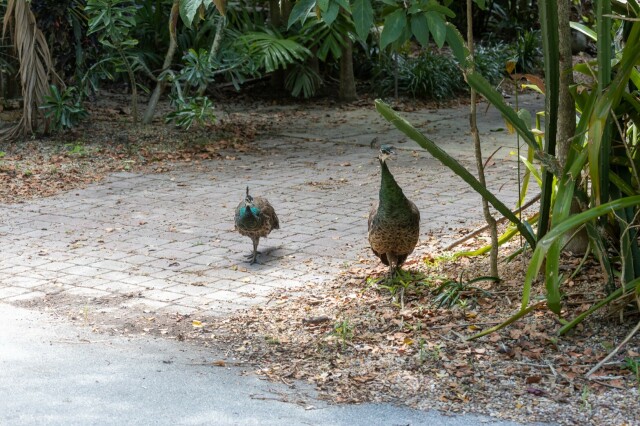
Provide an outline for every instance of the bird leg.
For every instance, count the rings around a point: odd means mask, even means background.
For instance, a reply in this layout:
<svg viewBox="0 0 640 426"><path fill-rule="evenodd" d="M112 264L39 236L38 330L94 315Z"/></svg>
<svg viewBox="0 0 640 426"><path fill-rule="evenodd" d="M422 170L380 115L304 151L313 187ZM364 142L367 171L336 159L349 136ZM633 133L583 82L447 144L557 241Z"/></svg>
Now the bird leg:
<svg viewBox="0 0 640 426"><path fill-rule="evenodd" d="M393 279L395 276L396 272L396 268L390 262L388 274L388 279Z"/></svg>
<svg viewBox="0 0 640 426"><path fill-rule="evenodd" d="M259 241L259 237L255 237L257 238L252 238L253 247L253 251L252 253L248 258L250 257L251 259L250 264L253 264L257 262L257 256L259 252L257 250L258 245Z"/></svg>
<svg viewBox="0 0 640 426"><path fill-rule="evenodd" d="M389 264L389 269L388 278L391 279L395 278L397 272L398 266L397 264L398 262L397 256L395 254L387 253L387 257Z"/></svg>

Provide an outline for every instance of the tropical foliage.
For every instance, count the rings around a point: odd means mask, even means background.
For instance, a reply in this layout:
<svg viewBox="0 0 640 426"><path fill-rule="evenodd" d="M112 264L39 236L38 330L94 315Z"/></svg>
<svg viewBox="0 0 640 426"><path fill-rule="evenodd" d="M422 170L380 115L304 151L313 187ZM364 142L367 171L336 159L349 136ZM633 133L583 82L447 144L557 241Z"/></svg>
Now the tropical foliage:
<svg viewBox="0 0 640 426"><path fill-rule="evenodd" d="M138 40L132 37L131 33L136 24L135 18L136 6L127 0L88 0L85 8L85 12L89 18L87 35L97 34L99 42L106 48L107 55L94 66L111 66L117 72L126 71L132 94L131 104L132 116L134 123L138 120L137 106L138 102L137 93L137 84L134 67L143 65L133 53L134 47L138 44Z"/></svg>
<svg viewBox="0 0 640 426"><path fill-rule="evenodd" d="M3 77L12 78L10 72L23 62L32 75L23 78L41 80L37 85L24 81L25 87L38 88L38 94L34 96L35 106L41 106L52 82L64 92L64 83L77 86L79 96L91 95L108 82L124 83L131 95L131 113L133 120L137 120L138 92L152 85L156 87L144 116L145 124L151 121L159 97L174 75L182 74L182 68L190 68L187 51L204 52L209 57L202 72L215 76L196 92L198 97L214 86L230 83L238 90L247 82L273 75L272 84L287 89L292 96L313 97L328 82L339 80L340 86L352 89L339 92L349 99L355 95L354 71L369 69L368 78L375 79L372 85L412 96L440 99L456 95L463 86L457 59L440 50L446 43L448 21L459 19L459 6L450 0L414 0L403 2L391 0L308 0L273 2L229 2L223 0L66 0L59 2L48 0L14 0L0 6L0 12L4 12L6 29L16 11L23 18L14 28L26 37L41 34L37 39L42 48L23 51L32 57L19 57L19 61L5 60L0 54L0 71ZM490 81L496 82L503 74L501 61L479 60L479 68L491 69ZM5 132L6 136L15 137L37 131L32 111L25 111L24 132ZM507 1L493 1L484 14L492 23L496 13L506 9ZM529 53L535 46L519 43L515 35L508 46L521 46ZM37 59L48 63L41 67L29 67ZM52 57L48 51L47 42L55 48L56 55ZM519 22L520 34L526 34L527 25ZM15 47L21 42L13 34L12 40ZM54 70L62 76L62 82L53 74ZM40 32L29 29L29 25L38 28ZM538 39L523 37L533 43ZM517 16L525 16L524 10Z"/></svg>
<svg viewBox="0 0 640 426"><path fill-rule="evenodd" d="M556 143L559 89L558 17L555 2L541 0L539 4L541 20L541 36L544 48L546 110L544 132L532 133L529 115L515 110L508 106L500 94L471 65L463 39L453 26L448 25L446 39L456 57L465 68L465 80L503 113L505 118L527 144L531 153L529 160L535 158L540 166L541 204L538 216L538 231L534 234L530 224L515 216L463 167L380 100L376 105L381 114L471 185L518 229L533 250L523 287L521 309L506 321L475 336L479 337L503 327L524 316L541 305L531 301L532 287L542 272L546 288L546 305L564 324L559 333L565 333L598 309L616 300L624 300L640 293L640 251L638 247L637 220L640 204L640 177L637 172L639 160L637 147L640 104L637 98L640 80L636 66L640 63L640 6L634 0L616 8L619 19L614 19L608 2L599 2L596 11L596 29L590 29L574 23L575 27L594 39L598 45L597 62L576 66L576 71L586 73L593 82L577 84L571 88L579 120L571 138L568 157L563 165L556 156ZM589 235L589 248L601 262L608 296L574 319L562 319L563 289L567 277L560 273L561 254L565 238L583 227ZM624 41L613 52L610 47L614 28ZM576 202L583 208L580 214L571 215L571 202Z"/></svg>
<svg viewBox="0 0 640 426"><path fill-rule="evenodd" d="M45 117L50 118L52 130L65 130L74 127L81 119L85 118L88 114L86 110L82 105L80 97L77 95L75 87L69 87L61 91L54 85L50 85L50 94L46 96L44 104L40 107L44 112Z"/></svg>

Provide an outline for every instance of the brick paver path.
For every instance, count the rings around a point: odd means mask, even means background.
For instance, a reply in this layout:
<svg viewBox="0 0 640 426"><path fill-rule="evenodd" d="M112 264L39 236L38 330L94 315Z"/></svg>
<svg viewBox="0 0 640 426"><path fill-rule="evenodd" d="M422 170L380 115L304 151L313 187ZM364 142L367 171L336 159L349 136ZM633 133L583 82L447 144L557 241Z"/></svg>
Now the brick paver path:
<svg viewBox="0 0 640 426"><path fill-rule="evenodd" d="M235 160L213 161L197 166L182 166L166 174L115 173L103 182L52 197L11 205L0 205L0 301L10 302L36 298L60 291L83 299L129 293L128 305L144 305L154 310L219 315L253 304L266 302L274 290L286 292L310 281L327 281L344 268L359 262L359 258L372 258L367 243L367 217L372 202L377 196L379 173L375 150L368 147L373 139L396 146L398 154L389 166L408 197L416 203L422 214L421 236L436 232L445 240L450 229L475 226L482 221L480 198L458 178L388 124L372 109L324 109L297 114L296 120L257 140L261 153L241 155ZM515 156L508 153L515 149L515 136L506 134L503 121L494 109L483 112L479 118L485 156L499 148L487 170L490 187L512 207L517 195ZM450 153L474 171L473 148L467 128L467 107L402 114ZM251 241L233 230L233 214L248 184L253 195L267 196L276 209L282 227L260 242L260 264L249 265L243 257L251 250ZM531 97L524 99L532 112L542 109L542 101ZM275 107L261 114L284 111Z"/></svg>

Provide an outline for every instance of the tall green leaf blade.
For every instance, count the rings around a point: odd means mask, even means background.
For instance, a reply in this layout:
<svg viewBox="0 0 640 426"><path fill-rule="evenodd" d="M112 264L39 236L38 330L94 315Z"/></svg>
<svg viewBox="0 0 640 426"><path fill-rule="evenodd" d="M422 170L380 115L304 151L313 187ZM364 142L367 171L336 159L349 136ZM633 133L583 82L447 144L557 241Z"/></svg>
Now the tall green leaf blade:
<svg viewBox="0 0 640 426"><path fill-rule="evenodd" d="M429 11L425 13L425 17L427 22L428 28L438 48L442 48L446 39L447 31L444 19L436 12Z"/></svg>
<svg viewBox="0 0 640 426"><path fill-rule="evenodd" d="M420 13L420 14L411 15L410 19L411 21L411 29L412 33L416 38L421 45L425 47L428 46L429 40L429 28L425 14Z"/></svg>
<svg viewBox="0 0 640 426"><path fill-rule="evenodd" d="M570 150L564 172L557 186L556 196L552 214L553 222L552 230L560 223L562 223L569 217L575 189L575 181L581 172L587 159L587 150L585 150L581 138L577 138L573 143L573 149ZM560 302L560 285L562 284L559 274L560 251L561 245L561 238L558 239L552 243L547 254L546 271L546 285L548 306L554 313L559 314L561 309ZM581 130L584 129L588 120L588 114L592 109L595 98L595 92L585 105L587 112L587 116L582 116L577 128L577 133L584 134Z"/></svg>
<svg viewBox="0 0 640 426"><path fill-rule="evenodd" d="M403 31L407 24L407 17L403 9L398 9L390 14L385 18L383 31L380 37L380 48L382 49L399 39Z"/></svg>
<svg viewBox="0 0 640 426"><path fill-rule="evenodd" d="M634 22L632 29L627 40L627 46L634 46L634 48L625 48L614 79L609 85L605 77L599 78L599 84L607 84L606 90L601 90L601 94L597 100L590 118L589 135L589 164L592 181L592 189L597 202L606 200L606 194L608 187L608 179L610 144L611 135L609 121L612 111L619 103L627 87L627 83L635 66L640 60L640 51L637 47L640 40L640 22ZM604 59L599 60L599 65L610 69L610 65L606 67ZM593 175L598 176L598 181Z"/></svg>
<svg viewBox="0 0 640 426"><path fill-rule="evenodd" d="M301 0L296 2L294 6L291 11L288 21L288 29L293 25L298 21L299 21L303 24L316 4L316 0Z"/></svg>
<svg viewBox="0 0 640 426"><path fill-rule="evenodd" d="M556 0L539 0L540 21L542 34L546 90L545 103L545 140L544 153L550 156L555 156L559 100L559 88L560 78L559 65L560 59L559 50L557 4ZM549 223L552 203L553 181L553 173L547 169L543 175L540 206L540 220L538 228L538 240L547 232Z"/></svg>
<svg viewBox="0 0 640 426"><path fill-rule="evenodd" d="M367 39L370 29L373 24L374 16L372 5L370 0L354 0L352 16L357 36L363 41Z"/></svg>
<svg viewBox="0 0 640 426"><path fill-rule="evenodd" d="M183 22L189 29L191 26L198 10L204 3L204 0L180 0L180 6L179 11Z"/></svg>
<svg viewBox="0 0 640 426"><path fill-rule="evenodd" d="M540 150L532 132L518 115L516 111L505 103L504 99L482 75L475 71L468 74L466 77L468 84L484 97L495 107L496 107L509 123L513 126L523 139L536 153Z"/></svg>
<svg viewBox="0 0 640 426"><path fill-rule="evenodd" d="M322 18L325 22L327 25L331 25L336 19L338 15L340 8L339 4L337 2L333 1L329 4L328 10L322 14Z"/></svg>
<svg viewBox="0 0 640 426"><path fill-rule="evenodd" d="M609 156L611 148L611 128L609 118L609 111L613 103L605 96L596 108L596 117L592 120L595 128L594 137L590 140L589 167L591 178L592 191L594 195L596 204L608 201L608 179ZM597 52L598 71L597 76L599 92L604 92L611 82L611 62L612 56L611 33L612 22L610 17L611 11L611 1L602 1L595 4L597 38L596 42Z"/></svg>
<svg viewBox="0 0 640 426"><path fill-rule="evenodd" d="M454 55L455 59L459 62L464 71L464 69L468 68L468 59L470 54L462 36L455 26L447 22L446 25L446 41L448 45L451 49Z"/></svg>
<svg viewBox="0 0 640 426"><path fill-rule="evenodd" d="M562 281L559 275L559 268L562 238L558 238L551 245L547 254L545 266L546 270L545 273L546 277L545 282L547 292L546 296L549 309L553 312L559 315L561 310L560 299L561 299L560 288ZM568 217L571 211L571 204L573 197L575 186L574 180L568 175L564 175L561 181L557 186L556 200L553 209L553 221L554 225L563 221Z"/></svg>

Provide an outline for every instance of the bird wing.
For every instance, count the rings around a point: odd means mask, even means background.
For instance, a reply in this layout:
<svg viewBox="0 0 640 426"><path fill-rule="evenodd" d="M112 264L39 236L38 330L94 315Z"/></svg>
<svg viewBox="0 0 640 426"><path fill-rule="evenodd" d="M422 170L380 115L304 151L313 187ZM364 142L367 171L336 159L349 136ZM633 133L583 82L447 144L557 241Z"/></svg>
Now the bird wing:
<svg viewBox="0 0 640 426"><path fill-rule="evenodd" d="M372 224L375 216L377 212L379 202L375 201L370 211L368 219L368 231L370 232L372 228Z"/></svg>
<svg viewBox="0 0 640 426"><path fill-rule="evenodd" d="M407 199L409 203L410 208L412 217L415 221L416 225L419 226L420 218L420 214L419 210L415 204L411 201Z"/></svg>
<svg viewBox="0 0 640 426"><path fill-rule="evenodd" d="M261 215L269 220L271 225L271 229L279 229L279 220L274 208L269 202L269 201L264 198L260 197L254 197L254 204L260 209Z"/></svg>

